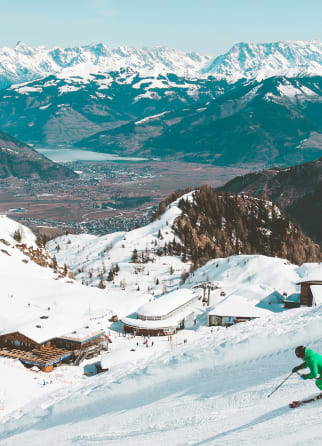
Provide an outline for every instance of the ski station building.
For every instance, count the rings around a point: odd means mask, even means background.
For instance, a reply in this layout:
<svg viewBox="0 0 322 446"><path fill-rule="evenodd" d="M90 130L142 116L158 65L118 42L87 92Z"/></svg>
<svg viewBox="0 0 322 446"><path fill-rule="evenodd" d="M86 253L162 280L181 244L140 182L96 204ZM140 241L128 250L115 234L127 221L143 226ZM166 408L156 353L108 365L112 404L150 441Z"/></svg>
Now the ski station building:
<svg viewBox="0 0 322 446"><path fill-rule="evenodd" d="M262 308L257 307L244 297L237 295L232 295L228 297L221 303L208 313L208 326L223 326L228 327L235 324L240 322L244 322L271 314L271 312Z"/></svg>
<svg viewBox="0 0 322 446"><path fill-rule="evenodd" d="M98 351L101 349L107 350L108 344L104 336L105 332L97 322L89 321L79 328L82 321L77 318L72 318L67 316L63 317L58 314L56 315L47 315L41 316L39 320L21 324L20 326L3 328L0 331L0 356L17 359L28 367L36 366L43 371L48 372L52 371L54 366L66 360L74 360L74 364L81 357L83 360L85 355L91 351Z"/></svg>
<svg viewBox="0 0 322 446"><path fill-rule="evenodd" d="M180 289L163 296L145 304L138 309L135 318L126 317L121 319L125 330L123 331L139 335L145 335L158 336L174 334L177 330L181 329L188 328L194 325L196 317L196 311L201 310L202 306L199 295L194 291L190 289Z"/></svg>

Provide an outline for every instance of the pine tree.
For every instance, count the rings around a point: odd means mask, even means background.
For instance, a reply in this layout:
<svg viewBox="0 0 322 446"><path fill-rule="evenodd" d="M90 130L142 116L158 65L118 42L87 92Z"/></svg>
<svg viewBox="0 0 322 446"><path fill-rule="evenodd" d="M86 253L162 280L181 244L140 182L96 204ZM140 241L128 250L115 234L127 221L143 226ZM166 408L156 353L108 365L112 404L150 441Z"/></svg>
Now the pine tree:
<svg viewBox="0 0 322 446"><path fill-rule="evenodd" d="M133 263L137 263L138 261L138 252L136 248L134 248L131 259L132 264Z"/></svg>
<svg viewBox="0 0 322 446"><path fill-rule="evenodd" d="M110 282L114 280L114 273L115 275L113 268L111 268L108 274L107 281L111 281Z"/></svg>
<svg viewBox="0 0 322 446"><path fill-rule="evenodd" d="M53 256L52 261L52 267L56 272L58 265L58 264L57 260L55 256Z"/></svg>
<svg viewBox="0 0 322 446"><path fill-rule="evenodd" d="M18 228L16 231L15 229L13 236L14 240L18 242L19 243L21 242L22 238L22 234L20 230Z"/></svg>
<svg viewBox="0 0 322 446"><path fill-rule="evenodd" d="M106 286L103 281L101 277L99 284L98 283L98 288L103 289L107 288L106 287Z"/></svg>

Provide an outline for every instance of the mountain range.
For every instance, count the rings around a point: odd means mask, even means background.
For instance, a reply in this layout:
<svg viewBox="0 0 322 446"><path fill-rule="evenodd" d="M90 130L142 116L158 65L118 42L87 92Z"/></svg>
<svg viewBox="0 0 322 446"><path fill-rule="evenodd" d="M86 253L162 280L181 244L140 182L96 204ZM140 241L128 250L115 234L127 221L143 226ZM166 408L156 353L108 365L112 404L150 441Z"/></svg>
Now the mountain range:
<svg viewBox="0 0 322 446"><path fill-rule="evenodd" d="M322 101L321 85L322 44L317 41L307 42L297 41L266 44L237 44L223 56L213 58L162 48L136 50L129 48L110 49L103 44L91 45L70 49L30 47L20 42L14 49L3 48L0 52L0 74L3 88L0 92L0 129L30 144L49 147L72 147L117 154L210 163L222 165L251 164L253 168L269 167L275 164L284 166L316 159L321 155L322 141L321 105Z"/></svg>
<svg viewBox="0 0 322 446"><path fill-rule="evenodd" d="M260 82L255 81L245 84L235 84L227 92L220 95L214 100L188 108L173 110L129 123L111 130L106 130L79 142L77 146L103 152L177 159L188 161L212 163L218 165L255 164L259 167L275 165L289 165L315 159L321 154L322 128L322 81L320 77L294 79L273 77Z"/></svg>
<svg viewBox="0 0 322 446"><path fill-rule="evenodd" d="M236 44L224 55L214 58L159 47L150 49L109 48L101 43L68 49L39 47L33 48L19 42L15 49L4 48L0 50L0 125L0 130L32 145L55 148L79 148L122 155L206 163L227 166L245 165L252 169L291 165L317 159L321 156L322 144L322 44L318 41L307 42L298 41L263 44Z"/></svg>
<svg viewBox="0 0 322 446"><path fill-rule="evenodd" d="M65 69L75 68L80 76L85 72L91 71L96 68L104 73L118 71L129 68L142 75L154 75L171 73L184 77L197 77L206 76L210 74L234 82L240 79L262 79L277 75L291 76L321 74L322 66L322 45L319 40L313 41L285 41L255 44L249 43L237 43L225 54L217 56L204 56L194 52L185 52L164 47L159 47L138 49L123 46L115 48L110 48L103 43L99 43L71 48L64 48L56 47L48 49L42 46L32 47L20 41L16 45L14 49L6 47L0 48L0 88L16 83L26 82L61 72Z"/></svg>

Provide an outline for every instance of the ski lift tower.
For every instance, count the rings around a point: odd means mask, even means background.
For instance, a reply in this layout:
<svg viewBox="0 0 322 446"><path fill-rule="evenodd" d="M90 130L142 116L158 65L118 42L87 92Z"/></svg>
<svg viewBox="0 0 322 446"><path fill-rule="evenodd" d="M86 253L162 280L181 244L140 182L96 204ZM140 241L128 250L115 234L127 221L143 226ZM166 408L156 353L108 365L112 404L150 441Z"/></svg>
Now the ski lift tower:
<svg viewBox="0 0 322 446"><path fill-rule="evenodd" d="M203 302L207 302L207 306L211 305L210 304L210 292L211 290L215 290L221 288L218 282L202 282L192 287L194 289L200 288L203 289ZM206 291L207 293L207 298L206 295Z"/></svg>

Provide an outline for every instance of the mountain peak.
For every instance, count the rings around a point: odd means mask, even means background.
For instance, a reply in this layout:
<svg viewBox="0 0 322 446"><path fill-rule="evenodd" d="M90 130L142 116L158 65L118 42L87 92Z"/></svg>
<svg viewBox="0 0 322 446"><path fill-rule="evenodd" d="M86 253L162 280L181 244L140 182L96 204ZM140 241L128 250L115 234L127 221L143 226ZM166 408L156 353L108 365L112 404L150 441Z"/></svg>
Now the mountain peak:
<svg viewBox="0 0 322 446"><path fill-rule="evenodd" d="M285 75L293 77L297 75L314 74L322 74L322 43L318 40L313 41L279 41L268 43L250 43L242 42L234 44L230 50L224 54L215 58L213 61L203 72L208 74L211 73L221 78L225 78L231 82L235 82L240 79L254 79L261 80L269 77Z"/></svg>
<svg viewBox="0 0 322 446"><path fill-rule="evenodd" d="M33 48L29 46L25 43L23 41L19 40L16 44L15 47L15 51L26 55L32 55L34 51L33 52Z"/></svg>

